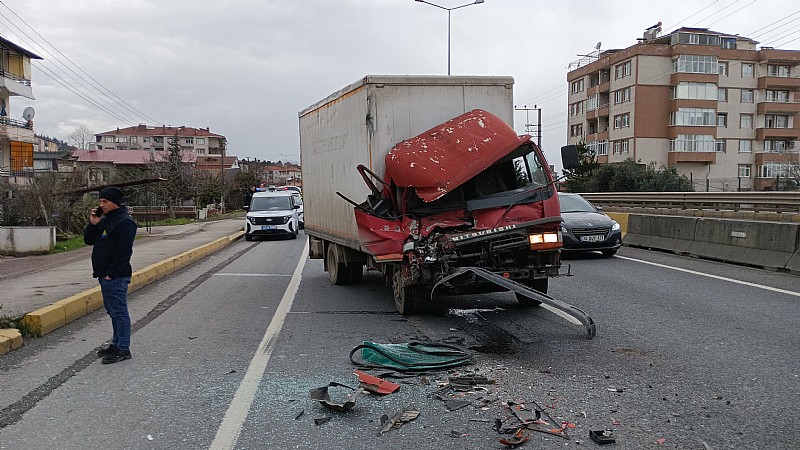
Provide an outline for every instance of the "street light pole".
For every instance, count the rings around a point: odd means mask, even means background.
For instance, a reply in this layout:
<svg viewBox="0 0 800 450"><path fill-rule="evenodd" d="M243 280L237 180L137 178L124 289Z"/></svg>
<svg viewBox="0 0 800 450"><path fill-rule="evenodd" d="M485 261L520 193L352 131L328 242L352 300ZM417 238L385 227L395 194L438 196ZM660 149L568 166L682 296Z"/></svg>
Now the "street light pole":
<svg viewBox="0 0 800 450"><path fill-rule="evenodd" d="M484 0L474 0L473 2L450 8L445 7L425 0L415 0L415 1L427 4L447 11L448 15L448 27L447 50L447 75L450 76L451 74L451 11L473 5L480 4L484 2Z"/></svg>

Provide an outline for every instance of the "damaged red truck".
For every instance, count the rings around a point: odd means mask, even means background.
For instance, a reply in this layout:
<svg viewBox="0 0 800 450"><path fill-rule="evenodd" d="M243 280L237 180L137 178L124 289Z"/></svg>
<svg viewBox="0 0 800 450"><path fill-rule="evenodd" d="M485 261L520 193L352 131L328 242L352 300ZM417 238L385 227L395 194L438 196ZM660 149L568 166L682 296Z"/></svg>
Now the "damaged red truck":
<svg viewBox="0 0 800 450"><path fill-rule="evenodd" d="M509 125L513 120L513 77L366 76L299 113L305 225L311 259L323 259L331 283L340 285L360 282L365 267L380 271L392 287L397 310L404 315L414 314L427 302L434 301L436 292L467 293L513 291L521 305L547 304L581 321L591 339L595 333L594 321L581 310L547 295L548 279L560 275L561 220L554 179L541 149L526 135L518 136ZM565 168L578 163L575 147L563 147L562 156Z"/></svg>

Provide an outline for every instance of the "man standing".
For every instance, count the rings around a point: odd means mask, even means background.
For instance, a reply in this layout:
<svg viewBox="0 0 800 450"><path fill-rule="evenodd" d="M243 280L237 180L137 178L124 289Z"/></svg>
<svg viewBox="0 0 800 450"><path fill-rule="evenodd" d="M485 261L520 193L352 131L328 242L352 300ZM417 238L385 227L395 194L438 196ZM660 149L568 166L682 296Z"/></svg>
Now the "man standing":
<svg viewBox="0 0 800 450"><path fill-rule="evenodd" d="M137 226L123 204L124 193L117 187L108 187L99 192L99 207L92 211L84 233L84 242L88 245L93 245L92 258L93 277L98 278L105 308L111 319L113 332L111 344L97 352L102 359L102 364L111 364L131 358L130 347L131 323L127 305L127 292L132 273L130 262Z"/></svg>

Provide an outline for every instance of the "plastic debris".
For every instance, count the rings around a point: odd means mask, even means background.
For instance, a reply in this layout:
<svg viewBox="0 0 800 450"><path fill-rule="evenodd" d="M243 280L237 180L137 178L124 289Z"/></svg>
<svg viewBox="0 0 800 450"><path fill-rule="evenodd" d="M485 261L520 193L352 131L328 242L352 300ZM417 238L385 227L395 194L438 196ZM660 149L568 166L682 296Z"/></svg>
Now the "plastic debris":
<svg viewBox="0 0 800 450"><path fill-rule="evenodd" d="M427 343L415 342L395 344L383 344L366 341L352 349L349 355L350 362L357 366L365 368L375 368L392 369L399 372L418 372L445 369L470 364L473 358L473 353L468 350L458 346L444 343ZM356 353L360 353L360 359L356 359Z"/></svg>
<svg viewBox="0 0 800 450"><path fill-rule="evenodd" d="M294 419L295 420L299 419L304 413L304 409L301 409L295 414Z"/></svg>
<svg viewBox="0 0 800 450"><path fill-rule="evenodd" d="M517 430L511 437L504 437L499 439L499 442L507 446L512 447L523 443L529 440L529 432L523 427Z"/></svg>
<svg viewBox="0 0 800 450"><path fill-rule="evenodd" d="M494 384L496 380L489 379L485 376L479 375L467 375L465 376L452 376L448 377L448 382L451 387L456 390L465 391L473 390L475 386L487 384Z"/></svg>
<svg viewBox="0 0 800 450"><path fill-rule="evenodd" d="M473 402L469 401L455 399L445 400L445 406L448 411L455 411L470 405Z"/></svg>
<svg viewBox="0 0 800 450"><path fill-rule="evenodd" d="M391 394L399 390L400 385L368 374L356 369L354 371L360 382L360 387L367 391L383 395Z"/></svg>
<svg viewBox="0 0 800 450"><path fill-rule="evenodd" d="M147 439L151 441L154 440L153 436L149 434L147 435Z"/></svg>
<svg viewBox="0 0 800 450"><path fill-rule="evenodd" d="M656 440L656 443L660 445L664 444L666 442L666 438L661 437Z"/></svg>
<svg viewBox="0 0 800 450"><path fill-rule="evenodd" d="M336 382L330 382L328 386L321 387L310 390L310 399L318 402L324 406L330 409L341 412L347 412L355 406L356 400L359 395L365 392L362 388L355 388ZM340 387L352 390L353 392L347 396L344 402L340 403L335 403L332 401L328 391L330 387Z"/></svg>
<svg viewBox="0 0 800 450"><path fill-rule="evenodd" d="M420 413L418 410L407 407L406 409L402 410L390 417L385 414L381 417L381 424L382 426L379 434L382 434L394 429L400 428L405 423L413 420L418 417Z"/></svg>
<svg viewBox="0 0 800 450"><path fill-rule="evenodd" d="M314 419L314 424L318 426L323 424L331 420L333 418L329 416L323 416L325 417L315 418Z"/></svg>
<svg viewBox="0 0 800 450"><path fill-rule="evenodd" d="M589 435L590 439L600 445L615 443L615 439L611 430L590 430Z"/></svg>

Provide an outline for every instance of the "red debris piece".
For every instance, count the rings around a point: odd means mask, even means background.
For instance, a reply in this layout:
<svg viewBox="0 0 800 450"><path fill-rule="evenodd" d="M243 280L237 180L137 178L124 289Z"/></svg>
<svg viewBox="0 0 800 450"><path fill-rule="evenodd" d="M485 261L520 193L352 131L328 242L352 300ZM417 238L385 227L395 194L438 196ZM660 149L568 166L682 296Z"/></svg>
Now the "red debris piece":
<svg viewBox="0 0 800 450"><path fill-rule="evenodd" d="M512 447L521 444L525 442L529 439L529 432L524 428L520 428L510 437L506 438L506 437L499 439L499 442L507 446Z"/></svg>
<svg viewBox="0 0 800 450"><path fill-rule="evenodd" d="M663 438L658 438L656 441L656 443L660 445L665 443L666 441L666 439L662 437Z"/></svg>
<svg viewBox="0 0 800 450"><path fill-rule="evenodd" d="M358 378L363 389L375 393L383 395L390 394L396 391L400 388L400 385L368 374L356 369L354 372Z"/></svg>

